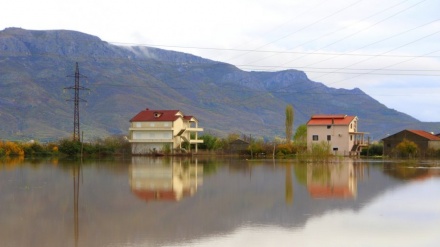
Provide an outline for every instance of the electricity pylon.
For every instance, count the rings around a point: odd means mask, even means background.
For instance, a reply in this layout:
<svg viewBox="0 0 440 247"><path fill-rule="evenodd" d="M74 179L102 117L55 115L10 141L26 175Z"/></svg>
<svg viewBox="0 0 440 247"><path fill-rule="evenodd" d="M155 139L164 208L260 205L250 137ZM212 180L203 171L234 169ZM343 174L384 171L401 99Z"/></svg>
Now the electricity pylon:
<svg viewBox="0 0 440 247"><path fill-rule="evenodd" d="M70 89L74 90L74 97L75 98L66 100L67 101L73 101L74 103L74 124L73 141L81 141L80 132L79 102L86 102L86 100L81 99L79 96L79 90L88 90L90 89L80 86L80 78L87 78L86 76L82 75L79 73L79 69L78 62L76 62L76 66L75 73L76 74L67 76L68 77L74 77L75 79L75 84L74 86L63 88L66 89Z"/></svg>

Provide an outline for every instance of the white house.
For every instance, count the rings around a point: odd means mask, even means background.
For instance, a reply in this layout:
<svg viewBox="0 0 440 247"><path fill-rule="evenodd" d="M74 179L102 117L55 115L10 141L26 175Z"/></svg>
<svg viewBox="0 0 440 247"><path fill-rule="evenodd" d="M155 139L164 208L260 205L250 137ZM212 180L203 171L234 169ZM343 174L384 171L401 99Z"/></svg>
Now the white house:
<svg viewBox="0 0 440 247"><path fill-rule="evenodd" d="M195 152L197 152L197 143L203 143L203 140L198 139L198 133L204 130L198 127L198 120L192 116L185 116L180 110L151 110L147 108L139 113L130 120L131 124L129 130L129 141L131 144L132 150L132 154L146 154L159 153L163 152L165 148L169 148L173 153L177 150L182 150L182 144L186 142L195 147Z"/></svg>
<svg viewBox="0 0 440 247"><path fill-rule="evenodd" d="M367 143L364 140L364 132L358 132L358 118L355 116L340 115L313 115L307 123L307 146L310 151L313 145L323 142L327 142L330 146L330 150L333 154L338 155L350 156L351 155L358 155L363 147L367 147Z"/></svg>

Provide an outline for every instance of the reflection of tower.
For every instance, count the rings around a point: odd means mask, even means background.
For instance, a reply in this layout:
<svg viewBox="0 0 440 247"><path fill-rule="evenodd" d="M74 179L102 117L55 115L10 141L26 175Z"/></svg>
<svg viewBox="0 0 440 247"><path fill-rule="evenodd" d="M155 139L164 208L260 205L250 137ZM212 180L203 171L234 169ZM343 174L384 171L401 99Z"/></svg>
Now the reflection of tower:
<svg viewBox="0 0 440 247"><path fill-rule="evenodd" d="M174 159L151 159L144 157L133 157L129 172L130 178L129 180L132 191L136 196L146 201L178 201L187 196L192 196L197 191L197 187L202 185L203 167L198 165L197 160L193 163L189 161L191 160L178 158Z"/></svg>
<svg viewBox="0 0 440 247"><path fill-rule="evenodd" d="M79 232L79 218L78 214L79 196L79 184L80 170L81 166L79 165L74 165L73 169L73 173L74 193L74 234L75 246L78 246Z"/></svg>
<svg viewBox="0 0 440 247"><path fill-rule="evenodd" d="M286 165L285 170L285 197L286 203L291 204L293 203L293 192L292 173L292 168L290 163Z"/></svg>

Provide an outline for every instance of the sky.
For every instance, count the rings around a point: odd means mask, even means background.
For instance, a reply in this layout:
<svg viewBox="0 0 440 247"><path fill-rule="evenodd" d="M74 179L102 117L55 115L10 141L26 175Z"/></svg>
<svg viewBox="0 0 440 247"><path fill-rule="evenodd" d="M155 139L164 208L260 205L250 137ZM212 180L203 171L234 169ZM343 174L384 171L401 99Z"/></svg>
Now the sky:
<svg viewBox="0 0 440 247"><path fill-rule="evenodd" d="M75 1L53 0L14 0L2 5L0 12L0 30L10 27L18 27L31 30L73 30L97 36L103 40L116 45L142 45L183 52L218 61L229 63L247 71L277 71L291 69L303 70L311 80L320 82L330 87L351 89L358 88L388 107L410 115L421 121L440 122L440 31L440 0L224 0L220 1L206 0L79 0Z"/></svg>

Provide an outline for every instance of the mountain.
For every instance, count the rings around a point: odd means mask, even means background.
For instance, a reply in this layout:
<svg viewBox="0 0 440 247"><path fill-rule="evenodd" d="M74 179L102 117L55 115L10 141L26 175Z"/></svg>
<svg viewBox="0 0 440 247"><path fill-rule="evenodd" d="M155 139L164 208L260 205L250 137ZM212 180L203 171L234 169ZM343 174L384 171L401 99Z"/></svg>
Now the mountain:
<svg viewBox="0 0 440 247"><path fill-rule="evenodd" d="M80 92L80 97L88 103L80 102L80 124L86 140L117 134L128 134L129 120L142 109L180 109L185 114L196 116L206 133L218 135L238 133L272 139L275 135L284 136L284 112L287 104L292 104L295 110L294 127L306 123L312 114L340 114L357 115L360 119L359 130L370 133L371 139L376 140L406 128L421 129L438 132L440 128L440 123L423 123L410 116L387 107L357 88L351 90L331 88L321 83L309 80L304 72L296 70L287 70L275 72L250 72L241 70L232 65L178 52L142 46L130 47L110 44L95 36L74 31L60 30L40 31L8 28L0 32L0 139L23 140L36 139L42 141L56 140L71 136L73 129L73 102L67 100L73 99L73 90L64 90L74 85L75 64L78 63L81 76L80 85L89 89Z"/></svg>

